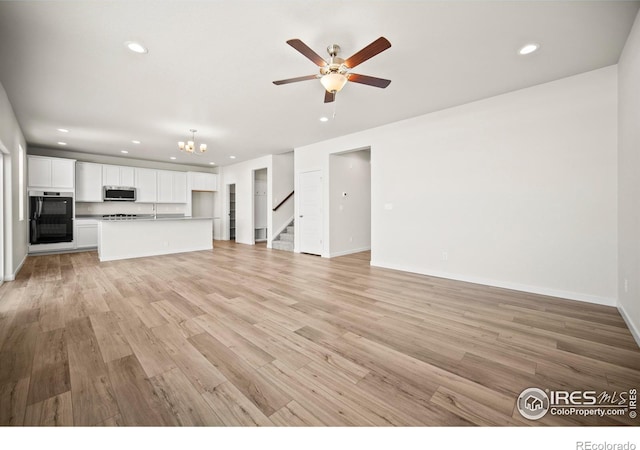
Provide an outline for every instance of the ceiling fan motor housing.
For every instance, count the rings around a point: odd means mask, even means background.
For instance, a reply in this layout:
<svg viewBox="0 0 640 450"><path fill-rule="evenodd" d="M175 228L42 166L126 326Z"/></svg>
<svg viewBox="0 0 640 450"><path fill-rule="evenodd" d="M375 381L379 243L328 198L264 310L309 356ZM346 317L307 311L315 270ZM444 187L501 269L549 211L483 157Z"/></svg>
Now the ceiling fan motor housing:
<svg viewBox="0 0 640 450"><path fill-rule="evenodd" d="M320 74L325 75L331 73L335 73L345 75L349 69L344 65L344 59L337 56L340 51L340 46L336 44L333 44L327 47L327 51L331 57L327 64L320 68Z"/></svg>

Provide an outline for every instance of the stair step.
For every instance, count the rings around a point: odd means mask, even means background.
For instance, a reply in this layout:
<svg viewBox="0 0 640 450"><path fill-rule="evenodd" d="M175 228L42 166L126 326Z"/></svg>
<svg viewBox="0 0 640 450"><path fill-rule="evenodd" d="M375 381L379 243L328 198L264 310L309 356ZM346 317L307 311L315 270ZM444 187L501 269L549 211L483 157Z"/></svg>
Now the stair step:
<svg viewBox="0 0 640 450"><path fill-rule="evenodd" d="M286 231L287 233L294 234L295 230L295 228L292 224L292 226L287 226Z"/></svg>
<svg viewBox="0 0 640 450"><path fill-rule="evenodd" d="M272 242L272 249L293 252L293 248L294 246L293 242L287 241L282 241L278 240Z"/></svg>
<svg viewBox="0 0 640 450"><path fill-rule="evenodd" d="M279 240L283 241L292 242L294 241L294 235L292 234L287 233L283 233L279 235Z"/></svg>

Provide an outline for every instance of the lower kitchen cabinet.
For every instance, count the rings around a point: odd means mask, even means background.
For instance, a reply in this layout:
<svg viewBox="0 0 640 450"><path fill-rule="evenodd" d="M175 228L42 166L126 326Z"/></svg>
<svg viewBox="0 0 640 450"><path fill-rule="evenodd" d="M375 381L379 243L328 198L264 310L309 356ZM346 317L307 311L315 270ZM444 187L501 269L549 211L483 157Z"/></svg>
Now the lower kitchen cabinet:
<svg viewBox="0 0 640 450"><path fill-rule="evenodd" d="M77 249L87 248L97 248L98 244L98 221L94 219L75 219L75 240Z"/></svg>

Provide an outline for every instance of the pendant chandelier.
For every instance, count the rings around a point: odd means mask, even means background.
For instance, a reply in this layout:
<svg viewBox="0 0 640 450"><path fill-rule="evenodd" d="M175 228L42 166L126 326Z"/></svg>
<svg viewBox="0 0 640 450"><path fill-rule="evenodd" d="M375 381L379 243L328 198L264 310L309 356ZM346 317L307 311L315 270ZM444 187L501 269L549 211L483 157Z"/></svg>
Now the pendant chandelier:
<svg viewBox="0 0 640 450"><path fill-rule="evenodd" d="M205 153L207 149L207 144L203 143L200 144L198 151L196 151L195 136L196 129L191 129L189 130L192 134L192 138L186 142L182 141L178 142L178 146L179 150L186 153L200 155Z"/></svg>

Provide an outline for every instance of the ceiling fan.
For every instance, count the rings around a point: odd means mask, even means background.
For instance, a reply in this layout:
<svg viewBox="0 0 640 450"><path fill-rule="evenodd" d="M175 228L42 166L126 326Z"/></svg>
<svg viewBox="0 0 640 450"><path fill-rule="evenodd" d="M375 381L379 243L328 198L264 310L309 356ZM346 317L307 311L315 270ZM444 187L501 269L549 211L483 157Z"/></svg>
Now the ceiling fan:
<svg viewBox="0 0 640 450"><path fill-rule="evenodd" d="M299 39L291 39L286 42L305 56L320 68L319 74L304 76L276 81L272 83L279 85L315 79L319 79L326 90L324 99L325 103L333 102L337 93L343 88L347 81L368 85L380 88L385 88L392 82L390 80L364 75L356 74L349 71L353 68L392 46L386 38L382 36L347 59L338 58L340 47L334 44L327 47L330 58L325 60Z"/></svg>

